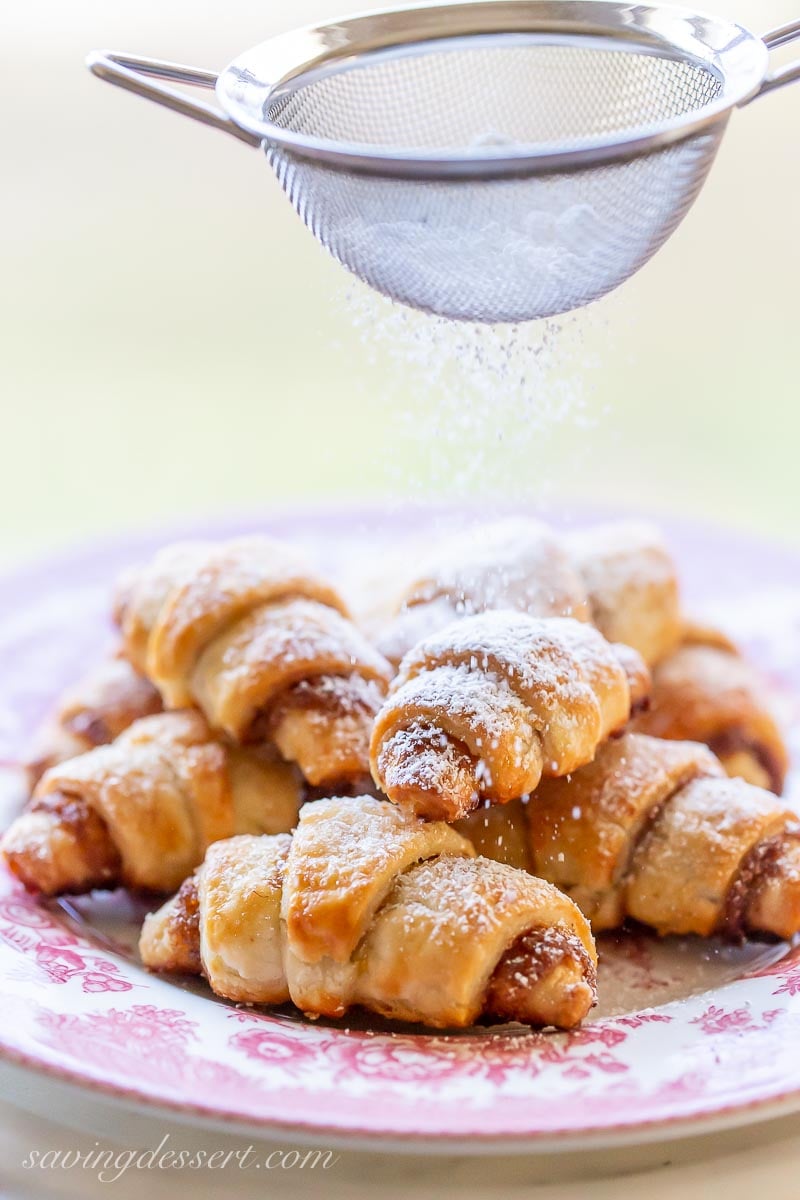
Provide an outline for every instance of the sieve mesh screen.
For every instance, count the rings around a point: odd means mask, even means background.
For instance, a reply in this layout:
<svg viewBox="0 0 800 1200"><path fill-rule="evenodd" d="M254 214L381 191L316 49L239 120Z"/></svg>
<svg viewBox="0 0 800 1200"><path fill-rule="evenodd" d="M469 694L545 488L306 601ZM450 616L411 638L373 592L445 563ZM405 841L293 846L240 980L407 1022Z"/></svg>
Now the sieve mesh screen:
<svg viewBox="0 0 800 1200"><path fill-rule="evenodd" d="M540 36L486 35L416 44L402 49L369 53L304 82L301 76L289 92L267 107L266 117L281 128L322 139L374 146L390 146L401 151L470 150L487 137L519 143L569 147L587 139L653 125L704 107L720 94L722 81L707 65L648 52L633 44L629 49L588 38L559 43Z"/></svg>

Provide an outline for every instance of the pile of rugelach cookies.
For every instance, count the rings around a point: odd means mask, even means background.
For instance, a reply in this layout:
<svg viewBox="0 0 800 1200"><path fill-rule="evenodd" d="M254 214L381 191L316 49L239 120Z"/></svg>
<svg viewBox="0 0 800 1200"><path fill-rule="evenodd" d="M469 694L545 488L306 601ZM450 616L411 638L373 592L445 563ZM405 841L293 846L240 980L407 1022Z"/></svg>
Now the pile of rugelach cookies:
<svg viewBox="0 0 800 1200"><path fill-rule="evenodd" d="M217 995L237 1003L295 1006L309 1017L339 1018L356 1005L384 1018L446 1029L493 1021L572 1029L596 1003L597 932L635 921L662 935L790 938L800 930L800 823L780 800L788 759L761 673L720 633L691 621L681 606L676 567L656 528L624 521L562 534L522 516L475 527L427 547L428 562L403 581L393 608L356 622L338 590L297 550L266 536L170 545L120 581L113 601L120 651L61 701L28 762L31 799L1 840L6 865L26 888L47 897L121 887L164 901L143 921L141 959L150 970L202 976Z"/></svg>

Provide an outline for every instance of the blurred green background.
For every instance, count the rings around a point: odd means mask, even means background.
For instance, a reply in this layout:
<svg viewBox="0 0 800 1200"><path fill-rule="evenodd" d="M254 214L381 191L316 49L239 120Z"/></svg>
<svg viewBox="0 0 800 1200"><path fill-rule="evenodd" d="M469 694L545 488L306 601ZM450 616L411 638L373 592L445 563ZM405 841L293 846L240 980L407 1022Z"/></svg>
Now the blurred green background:
<svg viewBox="0 0 800 1200"><path fill-rule="evenodd" d="M798 199L800 194L800 84L734 115L715 167L693 211L663 252L623 289L559 331L523 330L511 358L493 335L460 335L399 313L352 282L305 231L258 152L92 79L82 64L89 48L104 46L215 68L275 31L336 14L347 0L199 1L35 2L1 7L3 174L0 229L3 269L0 392L5 418L0 450L0 555L7 560L97 533L255 507L449 494L482 501L489 492L550 508L599 503L713 519L799 543L800 360ZM796 0L704 0L703 8L723 12L760 32L799 16ZM474 357L481 336L505 366L481 374ZM524 387L516 374L529 360L531 369ZM566 401L564 420L551 416Z"/></svg>

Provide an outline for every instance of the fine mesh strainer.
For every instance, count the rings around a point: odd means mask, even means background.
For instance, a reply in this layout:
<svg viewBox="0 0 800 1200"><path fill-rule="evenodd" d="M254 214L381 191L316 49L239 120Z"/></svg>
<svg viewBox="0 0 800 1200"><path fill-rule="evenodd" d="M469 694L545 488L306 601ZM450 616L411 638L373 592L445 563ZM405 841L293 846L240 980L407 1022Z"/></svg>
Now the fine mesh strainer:
<svg viewBox="0 0 800 1200"><path fill-rule="evenodd" d="M373 288L412 307L472 322L517 322L554 315L586 304L619 285L648 260L681 221L705 180L733 108L800 77L800 61L770 74L767 52L800 36L800 21L759 37L730 22L677 8L585 0L481 0L369 13L276 37L241 55L220 74L104 51L88 56L92 72L107 80L220 129L264 151L300 217L336 259ZM215 88L222 112L150 77Z"/></svg>

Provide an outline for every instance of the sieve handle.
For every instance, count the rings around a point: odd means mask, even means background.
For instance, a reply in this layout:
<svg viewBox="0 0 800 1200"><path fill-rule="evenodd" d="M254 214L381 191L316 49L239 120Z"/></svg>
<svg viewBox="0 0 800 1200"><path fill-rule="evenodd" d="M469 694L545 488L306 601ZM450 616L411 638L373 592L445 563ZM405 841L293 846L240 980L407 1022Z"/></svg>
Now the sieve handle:
<svg viewBox="0 0 800 1200"><path fill-rule="evenodd" d="M760 88L753 99L800 79L800 59L766 75ZM766 33L762 39L768 50L772 50L800 38L800 19Z"/></svg>
<svg viewBox="0 0 800 1200"><path fill-rule="evenodd" d="M258 136L242 128L218 108L188 96L175 88L152 82L153 77L193 86L213 89L217 81L217 73L159 60L106 51L93 51L87 56L86 65L98 78L148 99L181 114L228 133L254 147L260 146L261 140Z"/></svg>

